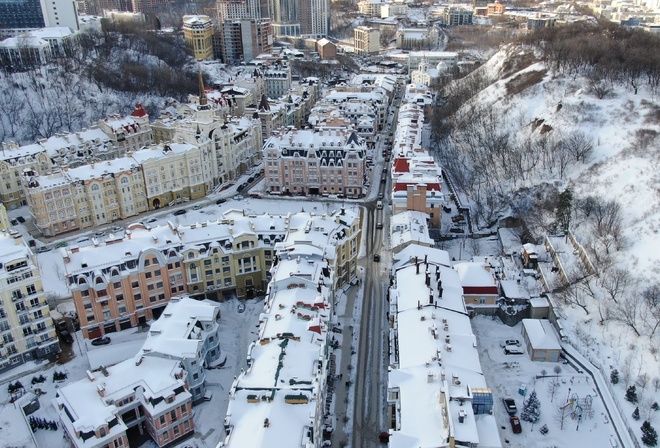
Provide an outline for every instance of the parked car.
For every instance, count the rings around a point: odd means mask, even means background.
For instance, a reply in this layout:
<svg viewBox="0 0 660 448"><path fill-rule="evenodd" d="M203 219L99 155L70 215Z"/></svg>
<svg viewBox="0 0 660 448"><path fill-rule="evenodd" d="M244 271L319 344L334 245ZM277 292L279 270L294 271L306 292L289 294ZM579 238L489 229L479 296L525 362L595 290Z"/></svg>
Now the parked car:
<svg viewBox="0 0 660 448"><path fill-rule="evenodd" d="M118 233L124 231L124 228L119 226L116 226L111 229L112 234L113 233Z"/></svg>
<svg viewBox="0 0 660 448"><path fill-rule="evenodd" d="M462 215L456 215L451 218L452 220L452 222L456 223L465 221L465 217Z"/></svg>
<svg viewBox="0 0 660 448"><path fill-rule="evenodd" d="M60 336L63 342L70 344L73 343L73 338L71 334L66 330L62 330L60 333Z"/></svg>
<svg viewBox="0 0 660 448"><path fill-rule="evenodd" d="M101 238L106 236L104 235L106 235L104 231L100 231L93 234L95 235L92 235L96 238Z"/></svg>
<svg viewBox="0 0 660 448"><path fill-rule="evenodd" d="M13 226L17 226L18 225L18 221L16 219L12 219L10 222Z"/></svg>
<svg viewBox="0 0 660 448"><path fill-rule="evenodd" d="M51 248L50 248L46 246L41 246L43 247L38 247L36 250L37 253L43 253L51 251Z"/></svg>
<svg viewBox="0 0 660 448"><path fill-rule="evenodd" d="M452 209L450 208L452 207L444 206L442 207L444 212L447 213L451 213Z"/></svg>
<svg viewBox="0 0 660 448"><path fill-rule="evenodd" d="M238 311L239 313L243 313L244 312L246 307L244 302L239 302L238 307Z"/></svg>
<svg viewBox="0 0 660 448"><path fill-rule="evenodd" d="M82 238L78 238L80 239L76 240L76 244L82 244L90 242L90 239L88 237L84 237Z"/></svg>
<svg viewBox="0 0 660 448"><path fill-rule="evenodd" d="M103 337L102 337L95 339L92 340L91 343L94 346L106 345L110 343L111 341L110 337L105 336Z"/></svg>
<svg viewBox="0 0 660 448"><path fill-rule="evenodd" d="M194 206L191 208L194 210L199 210L203 207L202 206L198 204Z"/></svg>
<svg viewBox="0 0 660 448"><path fill-rule="evenodd" d="M500 345L503 348L507 346L516 346L520 347L521 345L520 341L516 339L507 339L509 340L502 341Z"/></svg>
<svg viewBox="0 0 660 448"><path fill-rule="evenodd" d="M18 216L16 219L19 221L17 222L24 223L25 223L25 218L22 216Z"/></svg>
<svg viewBox="0 0 660 448"><path fill-rule="evenodd" d="M504 353L507 355L520 355L524 354L523 350L520 348L514 345L504 346Z"/></svg>
<svg viewBox="0 0 660 448"><path fill-rule="evenodd" d="M453 227L449 229L450 234L451 233L465 233L464 229L457 227Z"/></svg>
<svg viewBox="0 0 660 448"><path fill-rule="evenodd" d="M517 409L514 398L504 398L503 401L506 410L509 415L514 415L517 413Z"/></svg>
<svg viewBox="0 0 660 448"><path fill-rule="evenodd" d="M379 262L380 260L380 255L378 254L374 254L373 259L374 262Z"/></svg>
<svg viewBox="0 0 660 448"><path fill-rule="evenodd" d="M216 204L218 205L222 204L226 202L226 199L225 198L221 198L217 200L216 199Z"/></svg>
<svg viewBox="0 0 660 448"><path fill-rule="evenodd" d="M376 225L377 230L378 229L382 229L383 228L383 224L380 222L379 221Z"/></svg>
<svg viewBox="0 0 660 448"><path fill-rule="evenodd" d="M252 176L248 178L247 183L251 183L255 180L254 177L252 177Z"/></svg>
<svg viewBox="0 0 660 448"><path fill-rule="evenodd" d="M261 198L261 195L256 193L251 193L249 196L250 198L259 199Z"/></svg>
<svg viewBox="0 0 660 448"><path fill-rule="evenodd" d="M518 417L514 415L513 414L510 418L511 427L514 434L518 434L522 432L522 428Z"/></svg>
<svg viewBox="0 0 660 448"><path fill-rule="evenodd" d="M151 218L147 220L144 222L148 224L156 223L157 221L157 219L155 218Z"/></svg>
<svg viewBox="0 0 660 448"><path fill-rule="evenodd" d="M186 214L186 210L185 209L181 209L176 211L173 213L175 216L178 216Z"/></svg>
<svg viewBox="0 0 660 448"><path fill-rule="evenodd" d="M237 187L237 192L240 192L245 189L246 185L247 184L242 184Z"/></svg>

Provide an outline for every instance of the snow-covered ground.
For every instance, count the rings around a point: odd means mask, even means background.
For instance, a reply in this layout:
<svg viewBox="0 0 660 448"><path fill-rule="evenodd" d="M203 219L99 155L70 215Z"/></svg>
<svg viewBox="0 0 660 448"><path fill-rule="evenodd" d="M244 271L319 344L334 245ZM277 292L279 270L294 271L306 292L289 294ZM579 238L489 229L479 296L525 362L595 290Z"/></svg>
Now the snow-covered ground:
<svg viewBox="0 0 660 448"><path fill-rule="evenodd" d="M472 319L472 325L479 344L481 365L487 381L494 394L495 410L503 446L526 448L533 447L610 447L610 438L615 438L615 432L592 381L588 375L579 373L568 364L531 361L527 353L520 355L505 355L499 343L509 339L516 339L522 342L521 324L511 327L506 326L498 319L482 316ZM520 416L524 406L525 398L519 392L524 388L527 398L534 389L541 404L540 420L533 424L521 419L522 433L518 434L513 433L502 399L508 397L514 398ZM578 404L582 406L582 420L578 419L575 411ZM544 435L538 430L547 424L548 432ZM591 408L586 404L591 397Z"/></svg>

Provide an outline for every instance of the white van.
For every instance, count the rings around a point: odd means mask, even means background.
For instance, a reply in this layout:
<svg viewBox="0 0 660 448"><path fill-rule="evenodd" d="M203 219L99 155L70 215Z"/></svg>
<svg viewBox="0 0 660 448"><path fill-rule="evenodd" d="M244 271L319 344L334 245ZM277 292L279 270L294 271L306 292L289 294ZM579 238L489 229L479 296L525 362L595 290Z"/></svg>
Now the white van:
<svg viewBox="0 0 660 448"><path fill-rule="evenodd" d="M379 210L383 208L383 205L382 201L377 201L377 209L379 209Z"/></svg>

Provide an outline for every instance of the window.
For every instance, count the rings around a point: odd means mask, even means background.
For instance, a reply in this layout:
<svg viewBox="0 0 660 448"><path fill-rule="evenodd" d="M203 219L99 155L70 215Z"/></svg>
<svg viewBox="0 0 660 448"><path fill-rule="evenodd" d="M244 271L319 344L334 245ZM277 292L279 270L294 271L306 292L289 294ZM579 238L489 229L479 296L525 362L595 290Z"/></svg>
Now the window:
<svg viewBox="0 0 660 448"><path fill-rule="evenodd" d="M179 427L180 426L175 426L173 429L174 435L175 437L179 435L180 432Z"/></svg>
<svg viewBox="0 0 660 448"><path fill-rule="evenodd" d="M132 288L138 288L139 286L139 282L137 281L133 281L131 284Z"/></svg>
<svg viewBox="0 0 660 448"><path fill-rule="evenodd" d="M160 426L165 425L166 421L166 419L165 415L162 415L160 418Z"/></svg>
<svg viewBox="0 0 660 448"><path fill-rule="evenodd" d="M163 435L163 440L165 441L169 440L169 432L164 432Z"/></svg>
<svg viewBox="0 0 660 448"><path fill-rule="evenodd" d="M123 301L124 299L123 294L117 294L116 296L116 300L119 301Z"/></svg>
<svg viewBox="0 0 660 448"><path fill-rule="evenodd" d="M120 289L121 287L121 282L113 282L113 288L116 289Z"/></svg>
<svg viewBox="0 0 660 448"><path fill-rule="evenodd" d="M172 410L171 412L170 410L170 415L171 421L175 421L177 420L176 411L177 410Z"/></svg>
<svg viewBox="0 0 660 448"><path fill-rule="evenodd" d="M146 272L145 275L146 278L148 279L152 278L152 272Z"/></svg>
<svg viewBox="0 0 660 448"><path fill-rule="evenodd" d="M145 259L144 266L146 267L150 265L150 259Z"/></svg>
<svg viewBox="0 0 660 448"><path fill-rule="evenodd" d="M134 294L134 301L138 301L142 300L141 295L140 293L136 293L138 294Z"/></svg>
<svg viewBox="0 0 660 448"><path fill-rule="evenodd" d="M111 312L108 310L104 310L103 312L103 316L104 320L109 320L111 317Z"/></svg>
<svg viewBox="0 0 660 448"><path fill-rule="evenodd" d="M28 285L26 289L27 289L27 294L30 295L35 294L36 292L36 287L33 285Z"/></svg>
<svg viewBox="0 0 660 448"><path fill-rule="evenodd" d="M160 277L161 275L161 271L162 270L158 269L154 271L154 276L156 277Z"/></svg>

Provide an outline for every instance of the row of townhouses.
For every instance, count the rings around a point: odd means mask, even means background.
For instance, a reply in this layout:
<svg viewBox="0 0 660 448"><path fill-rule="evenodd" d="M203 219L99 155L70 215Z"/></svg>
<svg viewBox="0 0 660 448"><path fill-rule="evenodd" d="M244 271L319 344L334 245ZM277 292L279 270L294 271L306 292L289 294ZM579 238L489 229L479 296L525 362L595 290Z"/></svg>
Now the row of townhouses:
<svg viewBox="0 0 660 448"><path fill-rule="evenodd" d="M28 361L52 356L60 351L59 343L50 314L41 278L38 261L18 231L11 229L4 205L0 204L0 373L13 368Z"/></svg>
<svg viewBox="0 0 660 448"><path fill-rule="evenodd" d="M501 447L496 421L493 412L493 394L486 383L480 364L476 338L472 331L469 314L463 299L463 291L458 272L451 267L449 255L446 251L420 246L413 243L394 255L392 274L393 282L389 292L390 301L389 360L387 415L390 447L425 446L443 447L466 446Z"/></svg>
<svg viewBox="0 0 660 448"><path fill-rule="evenodd" d="M219 345L219 307L182 296L171 299L158 320L151 325L147 339L136 356L109 367L102 366L98 371L87 371L87 377L67 385L59 389L53 403L58 413L66 437L73 447L114 447L129 446L127 431L136 427L140 434L148 433L159 447L167 446L180 439L190 435L194 430L194 415L192 405L205 397L205 376L204 367L216 364L221 356Z"/></svg>
<svg viewBox="0 0 660 448"><path fill-rule="evenodd" d="M278 263L272 267L264 311L261 315L257 340L250 344L248 351L248 368L235 379L229 394L229 404L224 424L226 436L217 447L252 447L267 446L311 448L321 446L323 428L328 410L326 406L326 383L329 376L334 375L334 359L329 348L331 344L329 325L334 306L336 288L341 284L336 277L338 272L326 255L338 246L324 234L329 230L325 221L309 220L299 237L278 245L277 257ZM337 218L358 225L358 215L344 211Z"/></svg>
<svg viewBox="0 0 660 448"><path fill-rule="evenodd" d="M243 211L230 210L214 221L184 226L172 224L152 228L139 222L129 226L123 234L111 235L104 241L94 239L91 246L62 248L66 274L84 337L92 339L108 333L132 327L159 317L172 297L185 293L195 296L218 300L232 296L249 297L266 291L278 246L307 238L309 234L324 233L329 247L323 255L332 267L338 286L347 284L355 278L360 230L357 218L352 211L343 210L324 215L303 212L281 216L269 215L245 215Z"/></svg>

